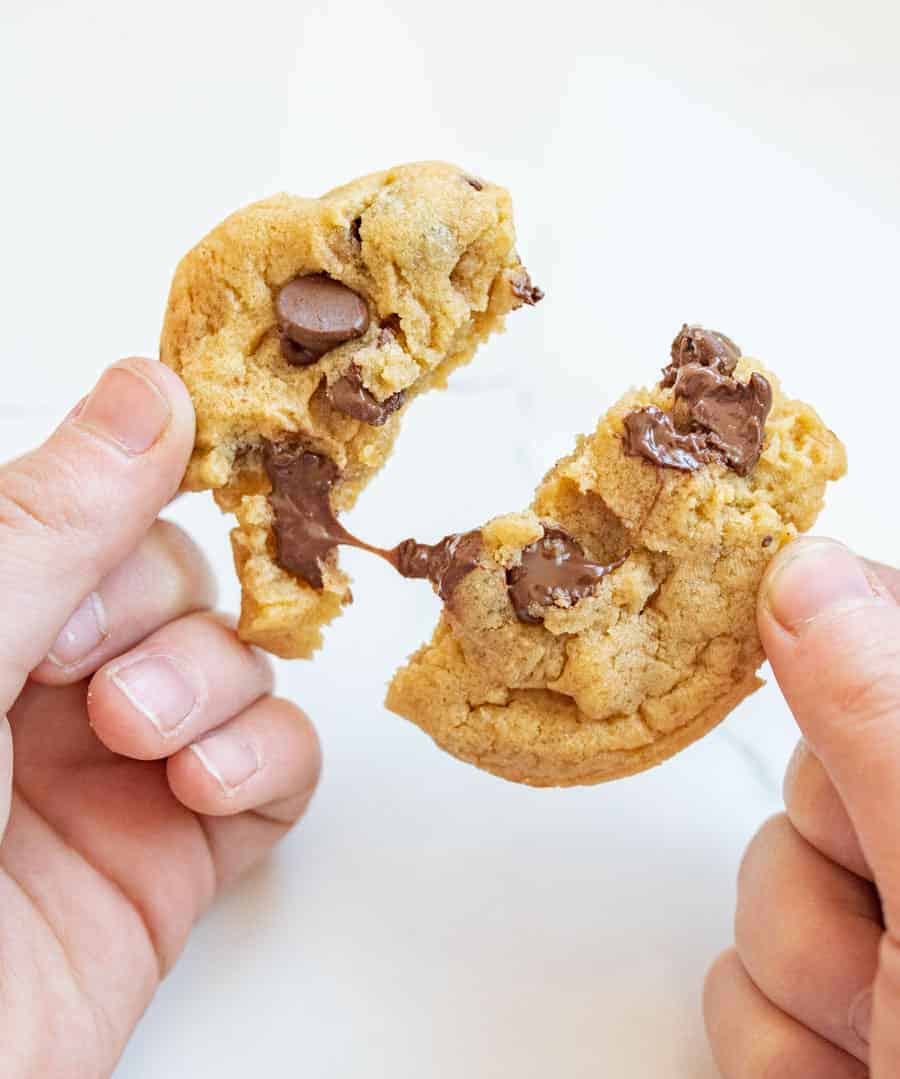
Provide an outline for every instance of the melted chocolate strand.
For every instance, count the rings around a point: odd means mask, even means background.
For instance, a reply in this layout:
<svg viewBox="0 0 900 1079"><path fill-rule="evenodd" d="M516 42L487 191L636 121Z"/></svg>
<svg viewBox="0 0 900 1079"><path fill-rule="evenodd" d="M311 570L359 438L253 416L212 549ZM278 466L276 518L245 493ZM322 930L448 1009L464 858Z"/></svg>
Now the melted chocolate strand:
<svg viewBox="0 0 900 1079"><path fill-rule="evenodd" d="M597 585L604 577L624 563L624 558L608 565L602 565L588 560L579 544L561 528L546 528L542 538L522 550L521 564L507 571L508 593L517 618L524 623L540 623L543 617L532 612L534 607L571 607L579 600L594 593Z"/></svg>
<svg viewBox="0 0 900 1079"><path fill-rule="evenodd" d="M429 579L443 600L447 600L461 580L476 567L482 537L479 531L450 535L433 545L421 544L409 538L391 549L382 549L368 544L353 535L340 524L331 505L331 491L339 476L337 466L327 457L304 451L295 446L275 446L266 443L263 456L264 465L272 486L270 499L275 517L274 527L278 564L317 589L323 588L323 563L338 545L353 546L384 558L404 577Z"/></svg>

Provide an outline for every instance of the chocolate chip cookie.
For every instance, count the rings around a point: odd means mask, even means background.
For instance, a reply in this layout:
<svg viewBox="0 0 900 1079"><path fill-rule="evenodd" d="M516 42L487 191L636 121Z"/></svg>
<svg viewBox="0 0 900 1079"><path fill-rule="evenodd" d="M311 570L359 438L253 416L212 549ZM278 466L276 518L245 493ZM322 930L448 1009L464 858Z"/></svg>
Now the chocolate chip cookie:
<svg viewBox="0 0 900 1079"><path fill-rule="evenodd" d="M722 334L686 326L678 335L660 385L627 395L544 478L529 511L496 519L470 536L466 563L458 572L433 639L394 678L386 701L392 710L416 723L448 752L502 777L538 786L586 784L618 778L656 765L709 731L760 684L756 672L763 660L754 612L760 580L773 554L816 521L827 481L839 479L846 467L844 448L808 405L784 396L776 379Z"/></svg>
<svg viewBox="0 0 900 1079"><path fill-rule="evenodd" d="M514 309L542 298L516 255L510 198L504 189L446 164L426 163L400 167L360 179L315 200L281 194L236 212L214 230L180 262L171 289L161 342L161 358L184 378L197 412L197 443L184 483L188 490L212 489L221 508L238 515L231 541L243 591L240 633L244 639L285 657L307 657L321 642L321 629L351 598L348 579L338 566L333 545L319 543L319 555L297 550L319 527L291 510L291 484L310 485L321 493L316 506L329 518L350 507L389 453L405 409L416 394L440 385ZM275 529L278 507L285 527Z"/></svg>

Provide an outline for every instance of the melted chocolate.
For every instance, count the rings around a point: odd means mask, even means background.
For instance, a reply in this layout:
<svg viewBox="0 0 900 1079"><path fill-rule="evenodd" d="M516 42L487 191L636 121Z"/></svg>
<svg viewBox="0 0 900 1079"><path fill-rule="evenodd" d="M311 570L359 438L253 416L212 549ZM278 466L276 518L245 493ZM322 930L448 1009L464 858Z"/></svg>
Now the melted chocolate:
<svg viewBox="0 0 900 1079"><path fill-rule="evenodd" d="M389 551L378 552L389 561L400 574L407 578L419 578L431 580L442 600L448 600L461 580L478 565L478 556L482 549L481 533L477 530L464 533L454 533L432 545L422 544L412 539L405 540Z"/></svg>
<svg viewBox="0 0 900 1079"><path fill-rule="evenodd" d="M357 538L340 524L331 505L331 491L339 476L338 468L329 458L302 450L295 446L265 445L263 459L272 487L270 499L275 517L274 529L278 564L317 589L323 588L323 563L338 545L353 546L384 558L404 577L429 579L443 600L447 600L463 578L476 567L481 544L481 532L451 534L432 546L409 539L390 549L377 548Z"/></svg>
<svg viewBox="0 0 900 1079"><path fill-rule="evenodd" d="M683 324L682 329L673 341L671 348L671 362L663 371L662 386L666 388L674 386L679 369L690 364L713 368L726 376L732 375L741 355L741 349L724 334L695 325Z"/></svg>
<svg viewBox="0 0 900 1079"><path fill-rule="evenodd" d="M608 565L597 564L588 560L579 544L563 529L547 527L541 539L523 549L520 564L507 571L508 593L518 620L528 623L541 623L542 617L532 612L534 607L569 607L582 598L592 594L601 579L623 564L624 559Z"/></svg>
<svg viewBox="0 0 900 1079"><path fill-rule="evenodd" d="M667 414L652 406L638 410L625 417L624 445L626 453L643 457L656 465L693 472L712 461L720 461L743 477L756 465L763 448L766 420L772 405L772 388L764 377L754 372L746 384L732 377L741 352L724 334L685 325L673 343L671 364L663 371L662 387L674 386L675 414Z"/></svg>
<svg viewBox="0 0 900 1079"><path fill-rule="evenodd" d="M406 391L402 390L380 402L363 384L360 370L353 364L347 373L330 386L327 391L328 398L335 408L354 419L372 426L380 426L405 403Z"/></svg>
<svg viewBox="0 0 900 1079"><path fill-rule="evenodd" d="M705 433L680 433L675 427L672 416L653 406L649 406L626 415L624 423L624 446L626 454L643 457L654 464L683 471L694 471L717 459L716 455L707 444Z"/></svg>
<svg viewBox="0 0 900 1079"><path fill-rule="evenodd" d="M707 446L719 454L726 464L741 476L747 475L757 462L763 447L765 422L772 406L772 391L769 382L756 372L746 384L721 374L712 368L690 365L680 369L675 385L675 396L686 403L691 422L703 431Z"/></svg>

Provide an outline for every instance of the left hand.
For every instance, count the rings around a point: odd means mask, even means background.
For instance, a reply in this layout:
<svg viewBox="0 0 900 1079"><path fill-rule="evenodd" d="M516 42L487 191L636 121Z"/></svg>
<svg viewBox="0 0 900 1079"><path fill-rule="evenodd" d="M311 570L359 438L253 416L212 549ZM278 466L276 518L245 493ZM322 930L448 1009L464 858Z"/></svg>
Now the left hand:
<svg viewBox="0 0 900 1079"><path fill-rule="evenodd" d="M177 489L194 442L194 418L190 398L177 376L158 363L129 359L106 372L91 395L39 449L0 469L0 1062L2 1076L83 1079L108 1076L160 981L179 955L192 926L220 888L261 857L304 811L318 779L319 751L314 730L298 708L270 696L273 675L264 657L243 645L225 620L208 611L215 592L202 553L178 529L155 518Z"/></svg>

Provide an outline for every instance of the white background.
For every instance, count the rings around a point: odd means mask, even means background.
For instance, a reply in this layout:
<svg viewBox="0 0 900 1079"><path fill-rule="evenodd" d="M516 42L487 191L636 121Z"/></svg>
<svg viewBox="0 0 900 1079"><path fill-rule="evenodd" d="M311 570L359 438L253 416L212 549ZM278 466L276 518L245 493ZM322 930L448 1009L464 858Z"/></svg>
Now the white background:
<svg viewBox="0 0 900 1079"><path fill-rule="evenodd" d="M154 353L170 275L181 253L233 207L282 189L308 195L396 162L440 156L510 186L516 201L521 251L548 300L517 315L446 394L415 403L394 459L363 498L351 521L375 541L435 537L525 504L542 471L630 384L652 380L682 319L721 328L780 372L789 391L810 398L849 446L852 474L833 494L821 528L886 561L900 557L896 464L898 223L900 216L898 6L888 0L758 0L754 2L404 0L309 4L305 0L1 3L0 90L4 103L0 278L4 383L0 405L0 450L5 457L32 443L81 396L103 365L129 352ZM766 688L705 741L653 773L601 788L542 792L508 785L449 759L380 704L389 674L430 632L438 607L425 584L397 582L385 566L350 552L356 600L315 662L280 666L280 687L318 720L327 757L324 784L307 820L276 854L208 915L146 1017L116 1075L122 1079L267 1076L469 1079L712 1077L698 1005L704 967L729 938L734 878L741 850L763 817L779 807L780 774L796 733L775 688ZM176 507L218 564L226 604L236 604L226 525L203 495Z"/></svg>

